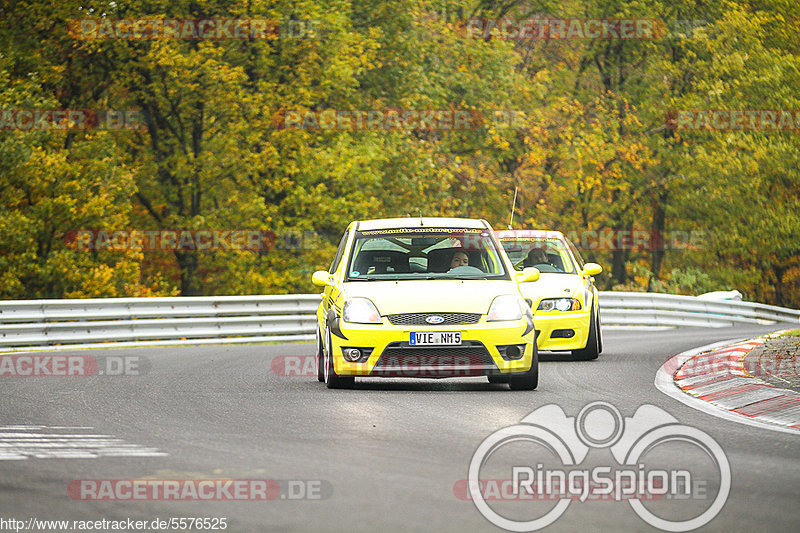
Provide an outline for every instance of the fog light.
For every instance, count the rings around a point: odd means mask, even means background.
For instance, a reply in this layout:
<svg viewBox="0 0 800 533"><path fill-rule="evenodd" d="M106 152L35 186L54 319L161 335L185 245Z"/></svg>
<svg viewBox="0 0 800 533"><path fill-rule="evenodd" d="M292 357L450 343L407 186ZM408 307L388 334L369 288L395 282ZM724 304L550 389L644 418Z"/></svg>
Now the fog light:
<svg viewBox="0 0 800 533"><path fill-rule="evenodd" d="M507 361L516 360L523 358L525 345L506 345L504 346L497 346L499 352L502 358Z"/></svg>
<svg viewBox="0 0 800 533"><path fill-rule="evenodd" d="M343 355L345 359L351 362L357 361L361 356L361 351L357 348L348 348L343 350Z"/></svg>
<svg viewBox="0 0 800 533"><path fill-rule="evenodd" d="M354 363L362 363L367 361L371 355L374 349L373 347L355 347L343 346L341 349L342 356L347 362Z"/></svg>

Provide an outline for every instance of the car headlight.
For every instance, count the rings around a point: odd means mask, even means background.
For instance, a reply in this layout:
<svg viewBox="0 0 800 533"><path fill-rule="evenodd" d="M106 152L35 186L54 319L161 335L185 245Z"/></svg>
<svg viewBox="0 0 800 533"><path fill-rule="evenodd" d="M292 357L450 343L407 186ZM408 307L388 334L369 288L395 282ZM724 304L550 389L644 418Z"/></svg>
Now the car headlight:
<svg viewBox="0 0 800 533"><path fill-rule="evenodd" d="M345 303L343 309L343 317L344 321L353 323L378 324L382 323L380 315L375 305L369 299L359 297L348 299Z"/></svg>
<svg viewBox="0 0 800 533"><path fill-rule="evenodd" d="M576 311L581 309L581 304L579 300L572 298L555 298L553 299L545 299L541 301L537 309L543 311L550 311L554 310L563 311Z"/></svg>
<svg viewBox="0 0 800 533"><path fill-rule="evenodd" d="M495 297L488 311L487 321L505 321L518 320L523 317L525 303L519 296L511 295L503 295Z"/></svg>

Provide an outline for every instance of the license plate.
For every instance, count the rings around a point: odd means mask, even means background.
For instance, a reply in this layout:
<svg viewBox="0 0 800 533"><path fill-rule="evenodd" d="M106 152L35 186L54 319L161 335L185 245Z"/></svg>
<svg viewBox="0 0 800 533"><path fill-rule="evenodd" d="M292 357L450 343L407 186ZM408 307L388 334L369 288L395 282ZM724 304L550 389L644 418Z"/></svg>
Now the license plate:
<svg viewBox="0 0 800 533"><path fill-rule="evenodd" d="M446 332L410 332L410 345L461 345L461 332L457 332L448 331Z"/></svg>

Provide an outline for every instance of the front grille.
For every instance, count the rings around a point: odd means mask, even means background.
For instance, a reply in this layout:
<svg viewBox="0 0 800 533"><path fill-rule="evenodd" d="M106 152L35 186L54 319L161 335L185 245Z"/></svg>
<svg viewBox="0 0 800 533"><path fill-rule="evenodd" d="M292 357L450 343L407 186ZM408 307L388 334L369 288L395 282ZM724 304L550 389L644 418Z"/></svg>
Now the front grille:
<svg viewBox="0 0 800 533"><path fill-rule="evenodd" d="M481 315L476 313L408 313L404 314L396 314L387 316L391 324L400 326L411 325L439 326L440 325L466 325L478 323ZM445 320L437 324L431 324L426 322L426 318L432 316L439 316Z"/></svg>
<svg viewBox="0 0 800 533"><path fill-rule="evenodd" d="M496 371L497 367L487 349L482 343L475 341L464 341L461 346L411 346L404 342L392 343L384 350L372 371L372 375L376 376L399 377L450 377L459 376L482 375Z"/></svg>
<svg viewBox="0 0 800 533"><path fill-rule="evenodd" d="M379 365L382 360L394 357L401 362L406 358L422 356L467 356L485 364L489 363L493 364L493 360L484 346L469 346L465 347L449 346L426 346L424 347L387 347L378 363Z"/></svg>

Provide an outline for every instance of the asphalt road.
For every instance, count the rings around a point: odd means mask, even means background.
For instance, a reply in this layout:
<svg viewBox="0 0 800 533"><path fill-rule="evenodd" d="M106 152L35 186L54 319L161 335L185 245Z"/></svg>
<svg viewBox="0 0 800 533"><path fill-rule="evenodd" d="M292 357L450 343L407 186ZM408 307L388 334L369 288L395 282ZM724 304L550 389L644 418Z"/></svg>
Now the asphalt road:
<svg viewBox="0 0 800 533"><path fill-rule="evenodd" d="M510 392L505 385L489 385L483 377L454 380L367 380L358 382L355 390L328 390L314 378L277 376L270 363L277 356L310 354L314 347L308 344L195 347L81 351L96 357L140 357L141 375L77 377L0 378L0 452L8 456L31 442L45 450L54 443L72 442L52 435L102 435L85 440L107 450L97 458L27 458L0 460L0 518L80 520L197 517L227 517L227 531L501 531L481 515L472 502L457 498L453 488L466 478L471 457L480 443L497 429L517 423L536 408L554 403L572 417L591 401L607 401L628 417L642 404L652 404L668 412L681 423L704 431L721 445L732 470L731 492L722 511L703 529L718 531L800 531L800 442L796 436L741 425L699 412L659 392L652 383L657 369L670 355L711 342L754 336L780 327L739 327L727 329L686 329L655 332L607 331L604 336L605 351L596 362L552 360L541 363L540 388L530 392ZM141 478L311 480L310 490L321 486L322 499L191 502L159 501L87 501L72 498L67 488L72 480ZM655 529L637 516L627 502L574 501L548 531L645 531ZM700 454L676 451L652 460L679 466L707 481L707 491L716 491L715 470ZM491 466L501 473L509 463L534 465L543 458L531 446L510 445ZM582 464L587 467L614 464L608 449L595 449ZM534 508L517 502L500 502L496 509L528 518ZM666 510L675 520L691 518L687 513L710 502L695 501Z"/></svg>

